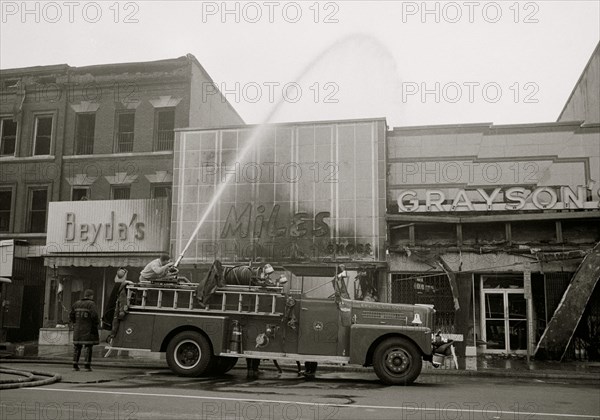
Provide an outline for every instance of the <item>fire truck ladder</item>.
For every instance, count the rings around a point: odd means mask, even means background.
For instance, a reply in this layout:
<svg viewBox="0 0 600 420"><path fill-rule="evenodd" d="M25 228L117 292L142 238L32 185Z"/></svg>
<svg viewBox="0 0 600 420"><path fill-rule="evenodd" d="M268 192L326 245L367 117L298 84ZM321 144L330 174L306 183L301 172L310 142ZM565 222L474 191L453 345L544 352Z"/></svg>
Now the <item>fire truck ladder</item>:
<svg viewBox="0 0 600 420"><path fill-rule="evenodd" d="M254 287L246 288L227 286L216 290L213 295L220 295L220 299L214 299L215 303L210 304L205 308L194 307L196 292L195 284L191 283L184 286L157 286L153 285L141 286L129 286L127 292L127 298L130 310L181 311L190 311L206 313L213 313L220 312L227 313L250 314L278 316L282 315L276 308L277 298L282 295L275 290L266 290ZM268 288L272 289L282 289L280 288Z"/></svg>

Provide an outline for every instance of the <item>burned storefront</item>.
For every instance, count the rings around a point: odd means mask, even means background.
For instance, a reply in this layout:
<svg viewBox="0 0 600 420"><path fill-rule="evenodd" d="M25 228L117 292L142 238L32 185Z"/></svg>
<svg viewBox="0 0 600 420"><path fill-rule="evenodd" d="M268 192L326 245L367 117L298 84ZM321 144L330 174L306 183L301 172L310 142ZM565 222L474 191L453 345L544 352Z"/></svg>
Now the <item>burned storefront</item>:
<svg viewBox="0 0 600 420"><path fill-rule="evenodd" d="M68 344L68 317L71 304L83 297L85 289L92 289L101 315L113 287L115 276L119 267L127 269L128 280L137 281L140 272L146 264L168 250L170 211L167 199L140 199L136 200L107 200L67 202L52 202L49 206L48 236L44 259L47 273L45 293L44 322L39 341L43 345Z"/></svg>
<svg viewBox="0 0 600 420"><path fill-rule="evenodd" d="M311 122L238 127L209 130L184 129L178 133L175 147L173 212L171 234L171 248L173 255L182 255L182 271L196 268L200 273L186 272L195 279L216 259L230 265L257 265L268 263L291 276L291 288L299 287L301 281L307 291L314 282L315 294L326 296L333 292L327 288L318 288L320 280L312 277L344 265L352 295L386 301L384 283L387 264L384 250L385 232L385 119Z"/></svg>
<svg viewBox="0 0 600 420"><path fill-rule="evenodd" d="M388 132L388 173L387 218L390 243L390 270L389 293L393 302L435 304L438 329L462 339L461 350L467 354L484 353L523 354L556 358L597 358L600 312L597 282L599 273L600 209L599 180L600 166L598 125L578 122L559 122L543 124L501 125L479 124L396 128ZM568 306L569 312L557 310L562 304ZM582 270L579 266L589 266L597 269ZM578 286L567 289L570 283Z"/></svg>

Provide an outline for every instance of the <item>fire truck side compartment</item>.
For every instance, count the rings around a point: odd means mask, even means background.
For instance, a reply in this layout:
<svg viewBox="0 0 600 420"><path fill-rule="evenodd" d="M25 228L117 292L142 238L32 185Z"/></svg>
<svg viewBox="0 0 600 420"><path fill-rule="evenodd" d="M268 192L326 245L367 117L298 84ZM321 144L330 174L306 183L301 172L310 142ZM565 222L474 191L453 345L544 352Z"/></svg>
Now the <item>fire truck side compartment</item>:
<svg viewBox="0 0 600 420"><path fill-rule="evenodd" d="M153 315L156 317L152 334L151 350L156 352L161 351L165 351L170 339L180 332L188 330L201 332L207 337L211 344L213 349L213 354L218 354L224 351L226 344L227 325L229 325L229 317L207 316L184 314L161 314Z"/></svg>

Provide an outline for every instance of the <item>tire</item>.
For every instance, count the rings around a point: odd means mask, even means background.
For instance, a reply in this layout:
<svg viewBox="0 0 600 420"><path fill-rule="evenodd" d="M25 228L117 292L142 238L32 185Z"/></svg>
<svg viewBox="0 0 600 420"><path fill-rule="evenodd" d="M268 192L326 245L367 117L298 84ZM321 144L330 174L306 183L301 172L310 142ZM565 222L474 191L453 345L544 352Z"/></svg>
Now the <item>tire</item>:
<svg viewBox="0 0 600 420"><path fill-rule="evenodd" d="M405 338L397 337L393 337L385 340L376 347L373 357L373 366L376 374L383 383L389 385L410 385L419 375L422 368L422 357L420 352L414 344Z"/></svg>
<svg viewBox="0 0 600 420"><path fill-rule="evenodd" d="M201 375L205 372L213 359L211 346L207 339L201 334L195 331L185 331L176 335L168 344L166 355L167 362L171 370L180 376L193 377Z"/></svg>
<svg viewBox="0 0 600 420"><path fill-rule="evenodd" d="M238 357L224 357L214 356L212 362L203 375L208 376L219 376L224 374L231 370L238 362Z"/></svg>

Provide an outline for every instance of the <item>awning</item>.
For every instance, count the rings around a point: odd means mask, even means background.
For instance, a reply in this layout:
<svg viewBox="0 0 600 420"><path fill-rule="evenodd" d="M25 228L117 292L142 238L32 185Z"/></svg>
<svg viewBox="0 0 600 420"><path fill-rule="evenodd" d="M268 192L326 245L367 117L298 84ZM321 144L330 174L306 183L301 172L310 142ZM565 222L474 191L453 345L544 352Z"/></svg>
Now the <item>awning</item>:
<svg viewBox="0 0 600 420"><path fill-rule="evenodd" d="M161 253L157 252L155 253L99 253L95 254L91 253L48 254L44 256L44 266L55 267L118 267L145 267L150 261L159 257Z"/></svg>

